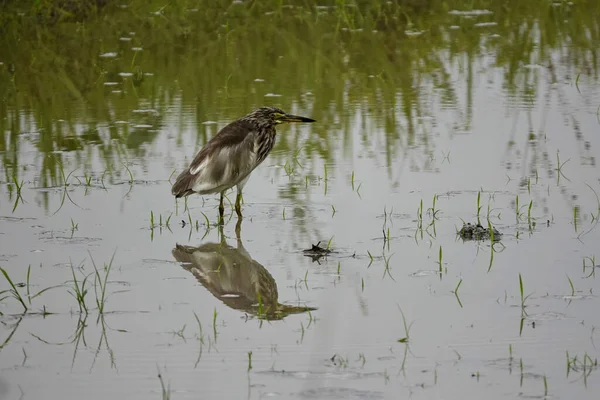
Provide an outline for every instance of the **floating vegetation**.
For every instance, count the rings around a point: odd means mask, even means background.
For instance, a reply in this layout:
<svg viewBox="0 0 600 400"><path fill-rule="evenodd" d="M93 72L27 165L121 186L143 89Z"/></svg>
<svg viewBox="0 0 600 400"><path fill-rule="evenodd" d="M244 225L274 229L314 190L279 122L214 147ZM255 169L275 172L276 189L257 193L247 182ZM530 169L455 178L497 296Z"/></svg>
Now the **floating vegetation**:
<svg viewBox="0 0 600 400"><path fill-rule="evenodd" d="M321 245L321 241L319 241L316 245L314 244L311 245L311 248L303 250L303 254L308 257L311 257L313 261L318 261L320 258L325 257L333 252L330 248L322 247Z"/></svg>
<svg viewBox="0 0 600 400"><path fill-rule="evenodd" d="M490 232L490 228L486 228L479 224L464 223L462 228L456 234L466 241L469 240L480 241L493 238L494 241L499 241L503 235L495 227L491 227L492 230Z"/></svg>

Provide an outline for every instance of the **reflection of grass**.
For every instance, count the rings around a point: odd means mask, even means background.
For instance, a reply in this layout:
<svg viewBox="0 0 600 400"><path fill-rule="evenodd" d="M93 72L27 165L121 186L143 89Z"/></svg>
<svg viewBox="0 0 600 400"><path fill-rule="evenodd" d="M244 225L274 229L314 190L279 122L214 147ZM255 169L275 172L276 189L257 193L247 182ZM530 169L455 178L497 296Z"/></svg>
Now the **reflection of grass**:
<svg viewBox="0 0 600 400"><path fill-rule="evenodd" d="M201 358L203 352L204 340L204 335L202 325L197 314L194 311L194 316L198 325L198 329L199 329L197 336L200 346L198 357L195 363L194 368L196 368Z"/></svg>
<svg viewBox="0 0 600 400"><path fill-rule="evenodd" d="M151 113L133 114L133 110L154 108L161 116L178 101L197 108L196 120L183 120L181 125L196 124L199 142L205 142L212 129L199 124L207 119L227 121L265 102L265 92L279 92L283 108L310 108L315 118L326 123L339 116L338 128L344 138L337 138L318 128L308 139L300 134L280 135L277 149L293 152L302 146L307 154L330 160L338 139L350 142L354 114L368 109L375 128L385 131L386 158L390 163L401 147L421 142L422 146L433 147L428 128L418 118L428 114L426 107L435 93L446 104L456 104L458 96L451 73L457 62L467 62L467 112L459 111L460 125L469 126L476 64L487 54L495 52L495 66L504 69L504 85L511 96L532 99L539 85L533 70L524 70L521 65L548 60L551 52L569 41L570 45L564 50L577 68L578 86L585 85L586 77L595 75L596 64L590 61L597 41L599 4L591 0L584 1L576 7L556 6L546 0L522 1L474 0L468 7L492 10L492 16L468 19L447 13L451 9L465 9L462 1L430 0L425 7L408 0L387 3L358 1L355 8L340 2L327 10L315 10L316 0L287 2L298 7L284 8L276 0L239 4L203 1L196 2L200 12L190 12L185 0L168 2L132 0L124 10L111 1L102 10L91 7L67 13L60 12L74 2L19 2L24 17L10 11L18 2L12 1L0 18L0 53L8 55L0 69L0 96L6 103L0 106L0 150L8 150L2 157L7 177L22 164L18 134L24 131L40 132L35 145L40 153L53 155L35 163L43 187L58 183L64 156L55 152L76 150L98 155L110 177L119 172L115 166L132 154L142 159L148 150L143 145L155 140L162 121ZM500 36L491 40L475 22L498 22L492 31ZM410 31L424 31L417 39L405 35L410 20ZM134 129L135 120L154 129ZM73 21L85 16L85 29ZM113 51L117 53L116 58L98 56ZM135 37L121 34L127 30L137 31ZM116 87L105 86L104 82L116 82ZM29 48L39 49L32 58ZM534 46L536 36L545 39ZM89 164L85 156L76 162ZM458 25L459 29L451 31L449 25ZM133 122L120 126L116 121ZM310 90L312 96L300 96ZM182 140L181 129L176 140ZM73 63L72 54L79 55Z"/></svg>
<svg viewBox="0 0 600 400"><path fill-rule="evenodd" d="M528 315L526 311L526 304L525 304L527 300L532 294L531 292L529 295L524 295L524 286L522 276L519 272L519 282L520 302L521 314L520 323L519 334L521 335L522 333L525 319Z"/></svg>
<svg viewBox="0 0 600 400"><path fill-rule="evenodd" d="M578 355L571 357L568 351L566 351L567 371L567 377L569 377L571 371L577 372L581 372L584 384L587 388L587 379L594 370L598 369L599 364L597 358L593 359L586 353L584 353L583 357L579 358ZM546 384L545 385L545 389L547 389Z"/></svg>
<svg viewBox="0 0 600 400"><path fill-rule="evenodd" d="M458 303L459 304L462 309L463 307L462 303L458 294L458 291L461 285L463 280L462 281L462 277L458 282L454 290L455 291L452 291L456 298Z"/></svg>
<svg viewBox="0 0 600 400"><path fill-rule="evenodd" d="M88 346L85 335L86 328L88 327L87 319L90 311L90 307L86 299L92 285L90 277L93 277L93 285L95 297L96 309L98 313L96 323L101 329L99 341L96 347L91 367L92 369L103 345L108 352L112 367L116 366L114 354L108 342L107 328L110 329L107 324L105 318L105 305L108 297L107 294L108 278L110 273L115 255L113 255L109 263L98 269L90 253L90 258L95 271L88 273L84 273L82 264L77 269L83 271L83 278L79 279L76 273L76 269L71 262L71 269L72 281L60 286L68 286L67 291L76 300L78 308L78 321L74 332L71 337L69 342L52 343L32 333L33 336L44 343L57 345L74 344L72 363L72 368L77 356L80 344L87 348ZM39 292L31 297L32 299L49 289L54 287L50 287ZM29 298L29 289L27 289L28 296Z"/></svg>
<svg viewBox="0 0 600 400"><path fill-rule="evenodd" d="M583 260L583 270L585 274L587 268L591 268L591 273L586 276L586 278L593 277L595 278L596 269L600 267L596 265L596 260L595 255L590 257L588 256L584 257ZM588 260L590 264L589 266L588 264Z"/></svg>
<svg viewBox="0 0 600 400"><path fill-rule="evenodd" d="M71 364L71 369L75 365L75 361L81 344L85 347L88 346L85 335L86 329L88 327L87 320L88 314L79 314L77 324L74 333L72 334L69 342L50 342L37 335L29 333L34 337L43 343L51 345L58 345L60 346L68 344L73 344L74 346ZM99 342L96 349L90 370L92 370L104 342L111 361L111 368L116 366L114 354L108 342L107 332L106 334L107 325L103 316L97 321L100 323L101 331Z"/></svg>
<svg viewBox="0 0 600 400"><path fill-rule="evenodd" d="M407 321L405 315L398 303L397 306L401 313L404 329L404 337L396 341L405 345L404 348L403 358L401 366L401 372L405 370L406 361L409 350L410 340L410 330L414 321L407 325Z"/></svg>
<svg viewBox="0 0 600 400"><path fill-rule="evenodd" d="M21 193L24 182L25 181L21 181L19 184L15 173L15 175L13 175L13 181L15 186L16 192L16 196L14 204L12 211L14 212L19 204L19 199L23 203L24 201Z"/></svg>
<svg viewBox="0 0 600 400"><path fill-rule="evenodd" d="M162 400L169 400L171 397L171 389L170 382L166 387L162 375L159 368L158 371L158 378L161 386Z"/></svg>
<svg viewBox="0 0 600 400"><path fill-rule="evenodd" d="M21 316L13 326L11 331L10 333L2 343L0 343L0 350L2 350L10 341L14 335L18 328L23 318L23 316ZM3 324L6 328L9 325L3 322ZM4 314L0 313L0 316Z"/></svg>
<svg viewBox="0 0 600 400"><path fill-rule="evenodd" d="M408 343L410 339L410 329L413 323L407 324L407 319L406 321L405 315L403 311L399 305L397 305L398 308L401 313L404 329L404 337L400 339L398 339L398 342L403 343Z"/></svg>

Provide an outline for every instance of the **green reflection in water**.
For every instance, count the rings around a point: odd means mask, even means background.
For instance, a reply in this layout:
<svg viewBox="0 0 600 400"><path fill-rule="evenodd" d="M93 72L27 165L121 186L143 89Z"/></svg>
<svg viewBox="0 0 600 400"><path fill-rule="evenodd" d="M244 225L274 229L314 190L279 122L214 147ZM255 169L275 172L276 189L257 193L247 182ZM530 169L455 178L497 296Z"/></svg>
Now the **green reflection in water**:
<svg viewBox="0 0 600 400"><path fill-rule="evenodd" d="M400 0L391 2L349 1L247 1L194 1L148 2L135 0L122 7L120 2L107 1L107 6L69 13L69 1L59 13L44 2L12 2L4 7L0 29L0 151L5 182L31 171L38 187L61 185L66 163L100 174L106 170L109 181L125 160L139 160L143 164L149 147L165 130L175 135L175 146L181 145L186 126L196 132L199 146L218 130L216 125L202 125L208 119L223 124L261 105L277 105L291 112L305 112L322 123L305 136L293 130L279 136L274 156L281 164L301 147L308 158L319 158L335 166L333 149L372 145L374 132L383 132L387 164L410 146L419 145L426 154L433 146L430 126L422 119L430 114L433 101L456 111L460 129L470 129L476 74L495 68L502 68L505 96L530 108L541 84L553 84L540 79L538 69L523 67L533 63L555 71L559 66L574 76L580 75L582 84L597 80L597 47L600 37L600 2L590 0L571 5L564 1L474 0L465 9L464 1ZM362 124L359 134L353 133L358 115ZM550 57L553 51L560 49L560 61ZM457 100L466 89L464 105ZM169 169L183 167L170 164Z"/></svg>

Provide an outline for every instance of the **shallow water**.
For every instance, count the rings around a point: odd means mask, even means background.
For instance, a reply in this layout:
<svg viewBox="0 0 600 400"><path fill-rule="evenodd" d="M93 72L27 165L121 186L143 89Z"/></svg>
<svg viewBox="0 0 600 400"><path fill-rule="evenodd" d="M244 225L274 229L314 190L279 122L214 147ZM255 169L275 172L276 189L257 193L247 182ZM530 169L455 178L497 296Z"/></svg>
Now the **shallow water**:
<svg viewBox="0 0 600 400"><path fill-rule="evenodd" d="M83 31L80 42L64 41L79 31L71 21L43 29L46 46L36 60L3 39L1 63L0 265L18 287L28 311L7 292L0 296L0 398L289 398L326 399L449 398L596 398L600 390L597 364L600 317L598 296L600 177L598 165L600 93L597 68L598 6L559 4L518 8L486 6L409 10L414 26L356 17L356 7L247 9L245 4L228 4L224 15L217 8L181 9L108 8ZM223 237L216 226L218 196L191 196L186 204L171 197L170 182L211 136L230 121L266 103L318 120L315 124L279 126L277 148L253 174L244 191L244 217L237 242L235 213L228 205ZM503 234L499 243L463 241L455 234L464 221L477 223L478 203L481 224L491 223ZM74 296L73 273L80 284L87 275L86 316ZM319 242L333 251L323 257L310 257L302 251ZM254 278L271 295L253 303ZM229 249L216 257L207 245L218 247L224 236ZM41 68L43 57L50 57L60 66ZM101 314L98 304L106 275L106 293ZM191 246L185 256L177 252L177 245ZM0 276L0 290L10 289L9 282ZM158 371L167 387L162 395ZM83 61L71 61L76 50Z"/></svg>

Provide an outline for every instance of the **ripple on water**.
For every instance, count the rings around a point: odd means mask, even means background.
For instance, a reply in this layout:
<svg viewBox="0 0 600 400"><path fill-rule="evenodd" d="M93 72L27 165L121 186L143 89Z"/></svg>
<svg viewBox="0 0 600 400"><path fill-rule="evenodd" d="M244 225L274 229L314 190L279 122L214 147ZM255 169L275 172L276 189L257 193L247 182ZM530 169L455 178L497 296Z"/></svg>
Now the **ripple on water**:
<svg viewBox="0 0 600 400"><path fill-rule="evenodd" d="M542 69L543 67L542 65L538 64L527 64L523 66L526 69Z"/></svg>
<svg viewBox="0 0 600 400"><path fill-rule="evenodd" d="M115 58L119 55L118 54L117 52L107 52L99 55L99 57L104 58Z"/></svg>
<svg viewBox="0 0 600 400"><path fill-rule="evenodd" d="M36 218L28 217L20 217L4 216L0 216L0 221L12 222L16 222L31 221L36 220Z"/></svg>
<svg viewBox="0 0 600 400"><path fill-rule="evenodd" d="M51 239L44 240L45 243L68 244L91 244L91 243L103 240L99 238L85 237L75 237L59 236Z"/></svg>
<svg viewBox="0 0 600 400"><path fill-rule="evenodd" d="M405 35L409 37L419 36L423 34L425 32L424 30L418 31L407 31L409 30L405 31Z"/></svg>
<svg viewBox="0 0 600 400"><path fill-rule="evenodd" d="M275 370L265 370L257 373L268 375L273 375L277 376L303 380L326 379L335 379L344 381L349 380L366 379L364 378L380 377L384 375L382 373L372 372L374 373L357 372L348 370L340 371L297 371Z"/></svg>
<svg viewBox="0 0 600 400"><path fill-rule="evenodd" d="M580 300L584 300L593 298L593 296L591 295L554 295L553 297L557 299L568 301Z"/></svg>
<svg viewBox="0 0 600 400"><path fill-rule="evenodd" d="M358 399L362 400L381 399L384 397L382 392L374 391L351 389L352 388L329 387L324 387L320 388L315 388L307 389L297 393L296 395L303 398L314 399L343 399L347 400Z"/></svg>
<svg viewBox="0 0 600 400"><path fill-rule="evenodd" d="M533 314L528 316L527 319L535 321L546 321L561 320L569 318L566 314L561 313L557 312L550 311L538 314Z"/></svg>
<svg viewBox="0 0 600 400"><path fill-rule="evenodd" d="M152 114L157 115L159 114L157 110L153 109L135 109L131 111L133 112L131 113L142 114Z"/></svg>
<svg viewBox="0 0 600 400"><path fill-rule="evenodd" d="M473 25L476 27L489 27L498 25L497 22L480 22L482 23L477 23Z"/></svg>
<svg viewBox="0 0 600 400"><path fill-rule="evenodd" d="M409 273L409 277L423 277L436 275L440 272L436 270L419 270L410 274Z"/></svg>
<svg viewBox="0 0 600 400"><path fill-rule="evenodd" d="M488 15L493 14L493 12L489 10L485 9L480 10L476 9L474 10L463 10L465 11L457 10L452 10L448 12L450 15L467 16L473 16Z"/></svg>

